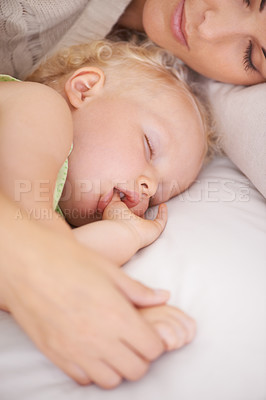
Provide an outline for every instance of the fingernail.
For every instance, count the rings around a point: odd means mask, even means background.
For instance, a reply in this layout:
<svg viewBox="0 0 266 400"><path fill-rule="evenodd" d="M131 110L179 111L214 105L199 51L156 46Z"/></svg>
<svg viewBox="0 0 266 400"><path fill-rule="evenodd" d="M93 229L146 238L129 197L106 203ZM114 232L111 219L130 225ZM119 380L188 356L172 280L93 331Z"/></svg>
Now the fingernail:
<svg viewBox="0 0 266 400"><path fill-rule="evenodd" d="M168 329L164 326L160 324L158 324L157 327L157 331L160 336L166 347L166 350L169 351L176 349L179 347L177 337L171 329Z"/></svg>
<svg viewBox="0 0 266 400"><path fill-rule="evenodd" d="M155 292L156 297L160 297L162 299L168 300L170 296L170 292L168 290L158 289L154 289L154 294Z"/></svg>

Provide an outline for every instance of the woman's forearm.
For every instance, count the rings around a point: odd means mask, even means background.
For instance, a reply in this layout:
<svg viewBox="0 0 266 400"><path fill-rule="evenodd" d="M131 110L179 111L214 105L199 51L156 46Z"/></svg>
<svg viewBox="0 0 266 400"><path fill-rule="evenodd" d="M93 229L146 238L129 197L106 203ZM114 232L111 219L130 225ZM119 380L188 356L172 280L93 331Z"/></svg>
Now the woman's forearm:
<svg viewBox="0 0 266 400"><path fill-rule="evenodd" d="M20 204L16 203L5 196L0 191L0 286L0 309L6 310L10 310L10 302L12 299L12 287L16 285L23 285L23 281L30 275L36 265L37 259L45 256L49 251L49 246L47 243L47 237L51 238L51 232L60 238L66 237L71 238L72 234L67 224L53 212L47 213L48 217L37 221L32 219Z"/></svg>
<svg viewBox="0 0 266 400"><path fill-rule="evenodd" d="M13 271L18 265L23 263L23 251L21 254L20 247L22 243L22 238L28 235L28 222L19 208L11 201L0 193L0 252L1 256L0 261L0 309L9 310L8 301L8 282Z"/></svg>

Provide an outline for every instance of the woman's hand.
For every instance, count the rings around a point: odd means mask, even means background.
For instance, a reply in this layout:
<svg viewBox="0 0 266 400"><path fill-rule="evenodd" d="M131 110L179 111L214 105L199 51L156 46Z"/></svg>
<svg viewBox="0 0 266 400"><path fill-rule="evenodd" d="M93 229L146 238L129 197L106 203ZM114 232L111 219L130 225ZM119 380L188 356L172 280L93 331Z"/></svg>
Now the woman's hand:
<svg viewBox="0 0 266 400"><path fill-rule="evenodd" d="M168 298L168 294L163 291L154 291L129 278L120 270L100 255L83 247L68 233L59 235L57 231L36 221L29 221L25 213L20 210L21 218L17 219L17 207L0 195L0 212L1 216L0 235L0 249L1 253L0 270L0 302L3 308L10 311L19 324L43 353L65 372L81 384L95 383L104 388L110 388L119 384L123 378L130 380L137 380L146 372L150 362L158 357L164 350L163 343L156 331L138 312L134 305L141 307L164 303Z"/></svg>

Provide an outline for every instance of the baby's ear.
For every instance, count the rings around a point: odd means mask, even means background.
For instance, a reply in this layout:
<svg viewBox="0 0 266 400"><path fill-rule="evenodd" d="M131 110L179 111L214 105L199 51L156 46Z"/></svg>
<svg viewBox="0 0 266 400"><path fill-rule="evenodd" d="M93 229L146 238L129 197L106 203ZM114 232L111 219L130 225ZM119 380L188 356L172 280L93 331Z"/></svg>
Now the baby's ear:
<svg viewBox="0 0 266 400"><path fill-rule="evenodd" d="M105 76L103 71L99 68L95 67L85 67L79 69L75 71L65 84L65 92L67 96L69 101L74 108L79 108L104 87L105 80Z"/></svg>

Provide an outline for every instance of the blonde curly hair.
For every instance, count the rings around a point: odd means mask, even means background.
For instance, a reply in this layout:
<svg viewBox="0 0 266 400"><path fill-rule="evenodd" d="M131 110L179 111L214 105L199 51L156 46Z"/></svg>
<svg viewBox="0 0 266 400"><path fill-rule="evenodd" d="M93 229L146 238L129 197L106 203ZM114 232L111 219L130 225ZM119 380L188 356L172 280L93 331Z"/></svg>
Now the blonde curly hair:
<svg viewBox="0 0 266 400"><path fill-rule="evenodd" d="M155 80L160 83L161 87L167 86L167 89L175 90L178 88L184 91L194 100L200 113L205 130L207 147L205 160L209 160L217 147L217 140L215 136L210 113L206 101L202 96L201 89L196 85L190 85L189 73L189 69L174 56L147 40L137 44L135 40L127 41L116 41L105 39L74 46L64 49L46 61L35 71L26 80L42 83L49 86L60 92L63 90L65 82L77 69L89 66L101 68L106 73L106 84L117 90L127 93L136 87L136 75L138 84L137 89L147 90L147 83L150 81L152 89Z"/></svg>

